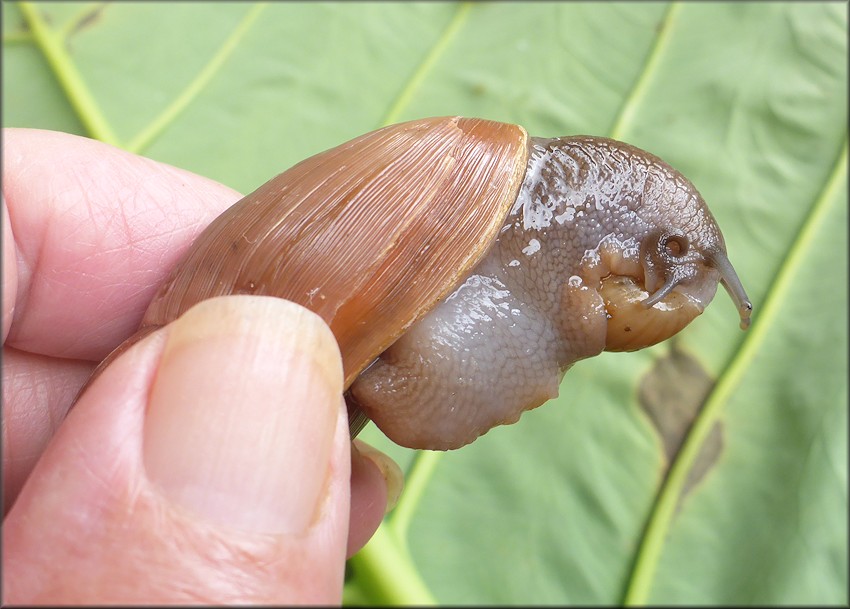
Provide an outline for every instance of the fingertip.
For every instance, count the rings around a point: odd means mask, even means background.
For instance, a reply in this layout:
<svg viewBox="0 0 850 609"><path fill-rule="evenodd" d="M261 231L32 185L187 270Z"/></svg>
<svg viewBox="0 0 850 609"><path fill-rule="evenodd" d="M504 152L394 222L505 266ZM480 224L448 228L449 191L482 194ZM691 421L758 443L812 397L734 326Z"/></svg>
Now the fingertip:
<svg viewBox="0 0 850 609"><path fill-rule="evenodd" d="M334 338L324 322L314 314L293 303L273 297L231 296L207 300L194 306L172 324L151 395L145 426L144 458L147 475L170 500L215 523L263 533L302 533L313 523L324 496L342 389L342 366Z"/></svg>
<svg viewBox="0 0 850 609"><path fill-rule="evenodd" d="M403 487L403 475L400 468L387 455L356 439L352 444L351 457L351 512L347 556L352 556L363 547L374 534L385 516L396 504Z"/></svg>
<svg viewBox="0 0 850 609"><path fill-rule="evenodd" d="M370 445L360 440L353 440L354 448L378 470L385 484L387 492L385 513L389 513L396 505L404 488L404 477L401 469L396 462L387 455Z"/></svg>
<svg viewBox="0 0 850 609"><path fill-rule="evenodd" d="M336 603L341 597L349 506L349 440L341 393L342 373L338 349L325 323L296 305L271 298L235 296L209 301L181 328L178 323L146 336L111 363L84 394L43 457L4 523L4 548L17 555L14 567L2 579L19 602L139 602Z"/></svg>

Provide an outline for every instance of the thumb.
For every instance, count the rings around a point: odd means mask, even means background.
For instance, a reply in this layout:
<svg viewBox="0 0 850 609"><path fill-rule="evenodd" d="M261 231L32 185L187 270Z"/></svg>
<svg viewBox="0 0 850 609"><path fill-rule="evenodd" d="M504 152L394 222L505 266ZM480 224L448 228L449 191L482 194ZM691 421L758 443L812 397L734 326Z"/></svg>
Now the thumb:
<svg viewBox="0 0 850 609"><path fill-rule="evenodd" d="M231 296L203 301L166 327L140 341L108 367L80 399L31 474L3 525L4 591L8 603L155 603L160 602L339 603L341 595L348 530L350 487L350 446L342 398L342 366L334 337L320 317L295 304L271 297Z"/></svg>

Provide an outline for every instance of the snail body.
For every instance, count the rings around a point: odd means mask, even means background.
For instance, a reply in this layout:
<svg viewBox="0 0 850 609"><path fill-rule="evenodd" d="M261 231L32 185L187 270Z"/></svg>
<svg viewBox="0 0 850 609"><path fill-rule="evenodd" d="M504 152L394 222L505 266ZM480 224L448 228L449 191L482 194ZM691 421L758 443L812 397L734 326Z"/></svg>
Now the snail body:
<svg viewBox="0 0 850 609"><path fill-rule="evenodd" d="M704 309L721 281L737 304L745 327L751 306L727 257L720 229L691 182L663 161L627 144L597 137L529 138L521 127L477 119L442 117L408 122L375 131L299 163L236 203L205 230L159 290L144 317L137 338L165 324L204 298L233 293L267 294L293 300L319 313L328 323L340 344L352 427L365 414L393 441L413 448L450 449L465 445L496 425L517 421L522 412L556 396L562 376L573 363L606 350L630 351L654 344L678 332Z"/></svg>

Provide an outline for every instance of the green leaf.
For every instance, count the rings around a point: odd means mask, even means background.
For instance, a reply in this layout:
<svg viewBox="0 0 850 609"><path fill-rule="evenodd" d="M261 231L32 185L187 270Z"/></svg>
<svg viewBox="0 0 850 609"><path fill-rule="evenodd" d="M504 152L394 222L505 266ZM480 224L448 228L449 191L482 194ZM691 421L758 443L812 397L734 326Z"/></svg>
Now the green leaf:
<svg viewBox="0 0 850 609"><path fill-rule="evenodd" d="M517 425L495 429L469 447L450 453L416 453L392 445L372 426L362 436L396 458L407 471L407 489L371 543L350 561L345 600L352 603L847 604L847 309L847 5L843 3L293 3L253 4L73 3L3 4L3 126L50 128L87 135L199 173L247 192L300 159L385 124L423 116L457 114L520 123L537 136L591 133L614 136L651 151L677 167L697 185L723 228L730 256L755 305L753 327L740 333L735 310L725 294L673 341L633 354L606 354L578 364L565 376L559 399L524 415ZM644 409L647 400L673 405L679 395L690 409L677 437Z"/></svg>

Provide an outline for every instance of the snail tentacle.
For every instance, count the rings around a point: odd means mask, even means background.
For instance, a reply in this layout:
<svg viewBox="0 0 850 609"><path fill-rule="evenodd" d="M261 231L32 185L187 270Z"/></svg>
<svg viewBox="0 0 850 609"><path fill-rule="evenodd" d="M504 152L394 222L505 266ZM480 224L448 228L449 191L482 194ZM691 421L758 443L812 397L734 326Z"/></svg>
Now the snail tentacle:
<svg viewBox="0 0 850 609"><path fill-rule="evenodd" d="M649 308L661 301L674 289L679 282L677 277L671 276L661 287L648 297L642 301L644 307Z"/></svg>
<svg viewBox="0 0 850 609"><path fill-rule="evenodd" d="M713 265L719 272L721 276L721 282L737 307L740 317L740 326L742 330L746 330L750 326L753 306L734 268L729 260L727 255L722 251L718 251L713 253L710 259Z"/></svg>

